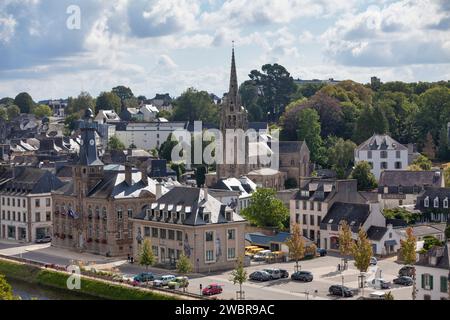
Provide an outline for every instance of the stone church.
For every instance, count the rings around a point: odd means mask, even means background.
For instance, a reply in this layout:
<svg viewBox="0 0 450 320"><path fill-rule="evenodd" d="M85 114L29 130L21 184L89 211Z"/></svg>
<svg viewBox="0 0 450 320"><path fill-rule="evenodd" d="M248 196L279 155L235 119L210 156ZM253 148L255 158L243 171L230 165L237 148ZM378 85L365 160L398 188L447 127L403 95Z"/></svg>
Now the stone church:
<svg viewBox="0 0 450 320"><path fill-rule="evenodd" d="M284 189L288 178L292 184L299 185L300 178L309 176L311 172L310 157L309 149L304 141L294 141L290 142L278 141L278 148L270 148L275 145L273 140L269 133L259 133L259 140L250 142L248 138L241 139L241 143L236 139L229 140L225 139L227 130L233 130L242 129L244 132L248 130L249 126L247 111L242 104L238 86L234 48L233 47L232 54L231 69L229 90L222 101L220 113L220 130L224 138L222 145L223 149L223 164L217 164L215 173L210 173L206 175L206 185L213 188L221 179L225 179L233 177L238 178L245 175L260 187L271 188L278 190ZM272 160L276 162L276 165L266 164L261 163L259 155L270 155ZM239 151L246 159L242 162L238 162ZM235 161L225 161L231 159Z"/></svg>

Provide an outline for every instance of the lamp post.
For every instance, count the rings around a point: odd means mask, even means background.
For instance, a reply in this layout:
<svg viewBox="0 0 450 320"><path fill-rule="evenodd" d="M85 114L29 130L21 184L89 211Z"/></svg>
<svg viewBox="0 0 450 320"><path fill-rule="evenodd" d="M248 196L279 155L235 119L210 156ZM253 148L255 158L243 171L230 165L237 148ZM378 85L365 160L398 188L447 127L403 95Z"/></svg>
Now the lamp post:
<svg viewBox="0 0 450 320"><path fill-rule="evenodd" d="M341 275L342 279L342 288L341 289L343 299L345 297L344 286L344 275Z"/></svg>

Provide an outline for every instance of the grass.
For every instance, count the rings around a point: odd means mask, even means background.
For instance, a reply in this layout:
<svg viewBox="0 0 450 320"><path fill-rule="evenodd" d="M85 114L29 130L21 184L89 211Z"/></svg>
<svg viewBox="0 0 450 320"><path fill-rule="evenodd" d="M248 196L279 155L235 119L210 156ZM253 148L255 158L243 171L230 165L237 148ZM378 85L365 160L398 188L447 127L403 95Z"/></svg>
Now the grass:
<svg viewBox="0 0 450 320"><path fill-rule="evenodd" d="M24 281L40 285L54 288L70 292L92 296L104 299L117 300L176 300L175 297L153 292L145 291L95 280L91 279L81 278L81 286L80 290L68 290L67 285L68 274L41 269L37 267L24 264L20 264L2 260L0 260L0 273L10 278Z"/></svg>

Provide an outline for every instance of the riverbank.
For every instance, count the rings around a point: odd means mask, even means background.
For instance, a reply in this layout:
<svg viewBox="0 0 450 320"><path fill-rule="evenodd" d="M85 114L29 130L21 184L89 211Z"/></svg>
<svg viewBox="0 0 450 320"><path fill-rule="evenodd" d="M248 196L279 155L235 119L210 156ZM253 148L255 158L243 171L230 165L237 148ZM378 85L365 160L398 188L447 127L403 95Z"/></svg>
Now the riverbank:
<svg viewBox="0 0 450 320"><path fill-rule="evenodd" d="M68 273L52 271L35 266L11 261L4 259L0 259L0 274L4 274L8 278L26 282L31 284L65 291L69 293L80 294L87 297L90 296L97 299L120 300L173 300L182 299L176 297L150 291L138 289L121 285L112 284L105 281L88 278L81 276L81 288L76 290L68 290L67 285Z"/></svg>

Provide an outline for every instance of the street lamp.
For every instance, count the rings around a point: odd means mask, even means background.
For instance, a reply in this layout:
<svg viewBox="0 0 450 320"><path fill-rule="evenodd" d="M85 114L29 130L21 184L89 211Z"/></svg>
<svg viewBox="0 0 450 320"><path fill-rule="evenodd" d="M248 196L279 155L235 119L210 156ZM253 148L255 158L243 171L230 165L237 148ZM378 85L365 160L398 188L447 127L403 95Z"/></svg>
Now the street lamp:
<svg viewBox="0 0 450 320"><path fill-rule="evenodd" d="M343 299L345 297L344 286L344 275L341 275L342 279L342 288L341 289Z"/></svg>

